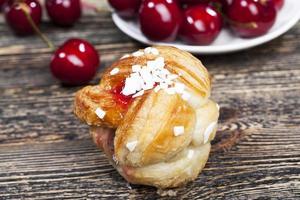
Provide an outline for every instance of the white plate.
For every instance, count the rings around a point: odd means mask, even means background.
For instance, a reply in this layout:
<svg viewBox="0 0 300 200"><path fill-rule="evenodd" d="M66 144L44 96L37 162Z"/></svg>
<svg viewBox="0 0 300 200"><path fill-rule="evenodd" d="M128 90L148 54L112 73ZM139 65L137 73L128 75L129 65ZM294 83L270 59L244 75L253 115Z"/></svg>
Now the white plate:
<svg viewBox="0 0 300 200"><path fill-rule="evenodd" d="M297 23L300 18L300 0L285 0L284 6L278 14L276 21L274 25L268 33L262 36L250 39L245 39L234 36L228 29L223 29L220 34L217 38L211 45L205 46L196 46L184 44L183 42L178 40L174 42L167 43L157 42L151 41L144 36L141 32L136 20L125 20L121 18L115 13L112 16L114 23L126 34L136 40L145 44L152 45L168 45L174 46L183 50L198 54L216 54L232 52L250 48L267 42L281 35L286 32L290 29Z"/></svg>

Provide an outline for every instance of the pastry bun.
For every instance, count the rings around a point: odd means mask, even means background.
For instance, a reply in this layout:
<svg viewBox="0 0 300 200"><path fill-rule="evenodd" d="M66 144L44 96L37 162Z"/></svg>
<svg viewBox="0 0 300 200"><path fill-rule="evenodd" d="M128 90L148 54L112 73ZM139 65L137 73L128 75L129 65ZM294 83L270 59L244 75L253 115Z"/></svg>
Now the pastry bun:
<svg viewBox="0 0 300 200"><path fill-rule="evenodd" d="M85 87L76 93L74 111L77 117L90 126L90 132L94 141L105 153L113 165L128 182L135 184L151 185L160 188L168 188L177 187L195 179L206 164L211 147L210 142L215 136L219 114L218 105L210 99L211 85L209 73L199 60L190 54L173 47L162 47L158 46L147 48L121 58L105 71L99 85Z"/></svg>

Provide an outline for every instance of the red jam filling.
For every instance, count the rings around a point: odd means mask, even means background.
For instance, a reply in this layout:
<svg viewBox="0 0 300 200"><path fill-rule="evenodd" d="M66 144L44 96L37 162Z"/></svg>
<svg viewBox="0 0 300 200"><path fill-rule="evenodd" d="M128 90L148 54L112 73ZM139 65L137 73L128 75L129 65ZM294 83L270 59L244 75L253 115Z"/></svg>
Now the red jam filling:
<svg viewBox="0 0 300 200"><path fill-rule="evenodd" d="M133 99L132 95L127 96L121 93L123 89L124 85L124 83L121 83L121 84L112 89L112 91L111 91L113 94L116 101L121 107L126 109L129 106Z"/></svg>

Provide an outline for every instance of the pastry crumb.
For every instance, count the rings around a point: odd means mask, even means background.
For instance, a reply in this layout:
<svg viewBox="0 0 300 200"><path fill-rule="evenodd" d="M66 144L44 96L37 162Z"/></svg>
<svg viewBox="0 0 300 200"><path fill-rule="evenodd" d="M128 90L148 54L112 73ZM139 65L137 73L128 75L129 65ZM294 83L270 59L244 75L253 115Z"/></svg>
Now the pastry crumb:
<svg viewBox="0 0 300 200"><path fill-rule="evenodd" d="M144 52L147 54L159 55L159 52L156 48L152 47L149 47L145 48Z"/></svg>
<svg viewBox="0 0 300 200"><path fill-rule="evenodd" d="M126 145L127 149L131 152L134 151L135 147L136 148L138 141L131 141L133 142L128 142Z"/></svg>
<svg viewBox="0 0 300 200"><path fill-rule="evenodd" d="M157 192L157 194L163 197L167 196L172 197L178 196L177 195L177 191L175 190L168 189L170 190L162 189L158 189Z"/></svg>
<svg viewBox="0 0 300 200"><path fill-rule="evenodd" d="M137 57L145 55L144 54L144 52L142 51L137 51L133 53L132 56Z"/></svg>
<svg viewBox="0 0 300 200"><path fill-rule="evenodd" d="M106 113L105 111L100 108L97 108L95 112L97 116L101 119L103 119L105 117Z"/></svg>
<svg viewBox="0 0 300 200"><path fill-rule="evenodd" d="M175 126L173 129L174 134L176 137L181 135L184 134L184 126Z"/></svg>
<svg viewBox="0 0 300 200"><path fill-rule="evenodd" d="M110 71L110 75L115 75L119 73L120 69L118 68L114 68L114 69Z"/></svg>

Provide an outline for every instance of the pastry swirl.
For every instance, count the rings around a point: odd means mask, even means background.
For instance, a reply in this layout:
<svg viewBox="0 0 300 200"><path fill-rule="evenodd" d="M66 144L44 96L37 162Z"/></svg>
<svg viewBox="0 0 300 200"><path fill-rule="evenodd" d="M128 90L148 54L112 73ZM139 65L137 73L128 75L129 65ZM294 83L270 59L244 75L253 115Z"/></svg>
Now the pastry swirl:
<svg viewBox="0 0 300 200"><path fill-rule="evenodd" d="M203 168L208 158L210 150L210 142L215 136L219 114L218 105L210 99L211 85L209 73L199 60L188 53L173 47L162 47L158 46L140 50L117 61L105 71L99 85L85 87L76 93L74 108L75 115L90 126L90 132L95 142L105 153L113 165L125 179L131 183L149 185L161 188L177 187L195 179Z"/></svg>

